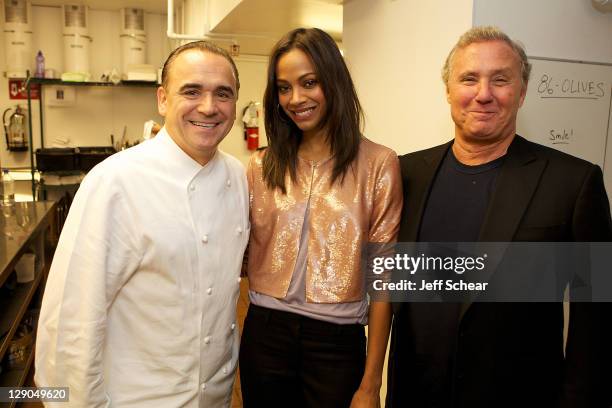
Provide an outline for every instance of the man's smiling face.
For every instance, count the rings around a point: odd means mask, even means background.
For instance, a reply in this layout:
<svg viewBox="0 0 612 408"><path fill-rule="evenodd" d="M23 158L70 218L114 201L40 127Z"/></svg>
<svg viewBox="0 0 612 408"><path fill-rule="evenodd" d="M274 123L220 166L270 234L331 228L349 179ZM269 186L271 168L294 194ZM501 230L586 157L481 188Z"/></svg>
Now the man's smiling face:
<svg viewBox="0 0 612 408"><path fill-rule="evenodd" d="M180 53L170 66L167 86L158 88L158 112L165 117L165 126L169 135L181 149L203 166L213 157L218 145L232 128L235 119L237 94L236 81L230 64L223 56L195 49Z"/></svg>
<svg viewBox="0 0 612 408"><path fill-rule="evenodd" d="M488 41L473 43L457 51L451 63L451 70L447 88L447 99L450 105L452 118L455 123L455 136L473 143L486 144L513 136L515 132L517 112L523 102L526 91L526 84L522 84L520 59L514 50L503 41Z"/></svg>

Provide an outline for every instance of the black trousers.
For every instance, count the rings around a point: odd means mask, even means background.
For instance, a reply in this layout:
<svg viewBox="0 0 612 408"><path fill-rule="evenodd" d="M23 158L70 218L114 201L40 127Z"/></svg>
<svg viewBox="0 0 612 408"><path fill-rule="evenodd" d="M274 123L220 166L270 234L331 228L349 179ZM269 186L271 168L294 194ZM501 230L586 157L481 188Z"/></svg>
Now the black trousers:
<svg viewBox="0 0 612 408"><path fill-rule="evenodd" d="M245 322L241 341L240 356L240 377L244 408L273 408L277 407L316 408L332 407L337 408L349 407L353 395L360 383L364 372L366 344L364 327L358 324L341 325L320 321L296 314L250 305Z"/></svg>

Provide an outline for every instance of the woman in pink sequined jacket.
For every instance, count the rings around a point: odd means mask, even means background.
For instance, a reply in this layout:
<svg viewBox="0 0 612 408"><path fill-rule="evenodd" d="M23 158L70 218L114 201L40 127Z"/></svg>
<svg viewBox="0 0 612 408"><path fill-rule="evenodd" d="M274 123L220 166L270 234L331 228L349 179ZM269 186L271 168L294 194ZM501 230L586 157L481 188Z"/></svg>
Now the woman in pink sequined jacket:
<svg viewBox="0 0 612 408"><path fill-rule="evenodd" d="M394 242L397 235L402 202L401 181L396 153L363 137L361 133L362 111L348 70L334 40L321 29L296 29L285 35L272 50L264 99L265 123L269 146L251 157L247 172L250 190L251 224L248 265L250 307L245 321L240 354L241 385L245 407L301 406L306 407L378 407L384 358L389 330L391 311L388 303L368 301L365 291L365 274L361 267L361 253L365 244ZM364 325L369 325L367 352Z"/></svg>

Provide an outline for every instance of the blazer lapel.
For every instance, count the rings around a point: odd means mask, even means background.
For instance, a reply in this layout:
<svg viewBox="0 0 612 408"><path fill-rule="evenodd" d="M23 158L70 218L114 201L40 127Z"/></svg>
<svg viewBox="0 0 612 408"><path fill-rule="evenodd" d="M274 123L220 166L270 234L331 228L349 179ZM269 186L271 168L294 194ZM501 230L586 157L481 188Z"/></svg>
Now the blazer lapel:
<svg viewBox="0 0 612 408"><path fill-rule="evenodd" d="M490 201L479 235L479 242L511 242L538 186L542 174L547 164L547 160L539 158L532 153L528 141L517 135L510 146L496 183L495 189ZM462 319L472 302L465 302L461 308L460 316Z"/></svg>
<svg viewBox="0 0 612 408"><path fill-rule="evenodd" d="M538 159L529 148L529 142L517 135L510 147L503 165L485 216L479 237L479 242L511 242L535 192L547 163L546 159Z"/></svg>
<svg viewBox="0 0 612 408"><path fill-rule="evenodd" d="M452 141L442 145L438 146L425 152L410 153L404 156L400 157L400 164L402 171L403 188L404 200L398 238L398 242L416 242L426 203L436 174L444 156L452 144ZM405 304L403 303L393 303L393 313L397 317ZM414 159L415 164L411 164Z"/></svg>
<svg viewBox="0 0 612 408"><path fill-rule="evenodd" d="M404 210L400 227L399 241L410 242L416 242L422 219L429 194L436 174L441 163L452 143L452 141L430 150L417 161L417 167L406 170L403 175L404 185ZM412 172L416 174L409 174Z"/></svg>

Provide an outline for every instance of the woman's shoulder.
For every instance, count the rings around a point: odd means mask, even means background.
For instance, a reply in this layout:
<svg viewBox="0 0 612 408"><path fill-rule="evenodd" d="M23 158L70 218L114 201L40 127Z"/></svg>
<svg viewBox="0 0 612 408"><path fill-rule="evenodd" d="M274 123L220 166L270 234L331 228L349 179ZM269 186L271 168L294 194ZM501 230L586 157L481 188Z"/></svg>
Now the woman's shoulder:
<svg viewBox="0 0 612 408"><path fill-rule="evenodd" d="M362 136L359 150L361 155L368 159L373 160L377 159L383 161L387 160L387 158L392 157L397 158L396 152L392 149L388 147L378 143L372 141L364 136Z"/></svg>

